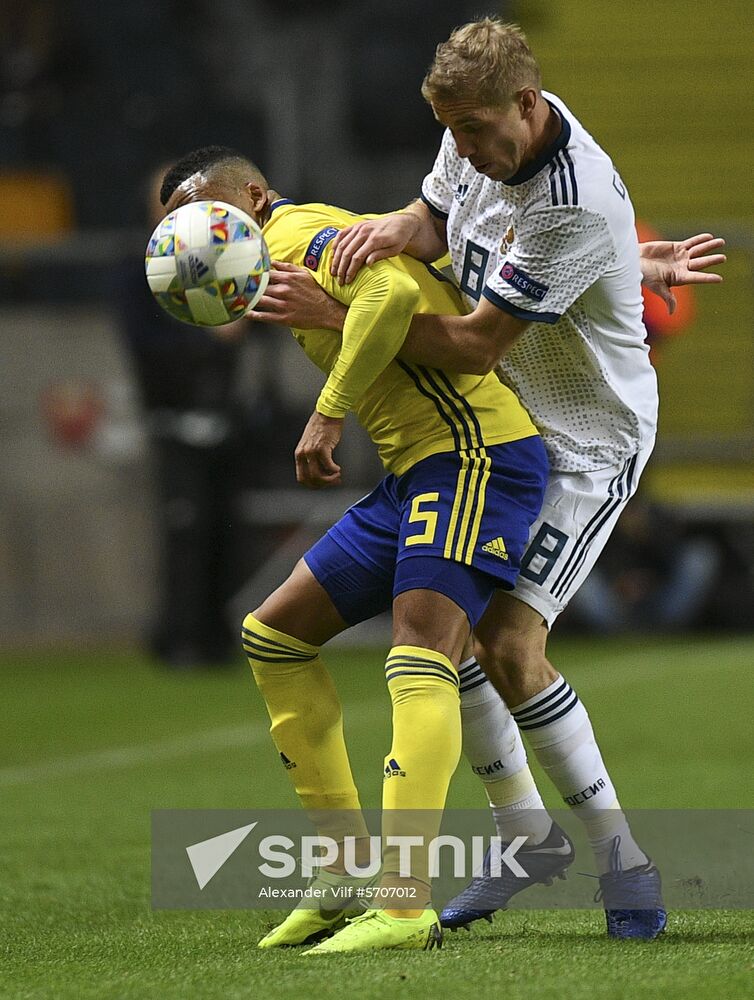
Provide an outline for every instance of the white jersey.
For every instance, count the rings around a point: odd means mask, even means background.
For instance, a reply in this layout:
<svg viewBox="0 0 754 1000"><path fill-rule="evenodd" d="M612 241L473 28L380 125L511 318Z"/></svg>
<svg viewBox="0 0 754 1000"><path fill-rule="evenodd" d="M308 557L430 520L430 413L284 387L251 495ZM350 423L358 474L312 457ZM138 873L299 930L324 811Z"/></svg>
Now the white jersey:
<svg viewBox="0 0 754 1000"><path fill-rule="evenodd" d="M482 295L502 310L532 323L501 362L501 377L525 405L543 437L554 470L580 472L616 465L653 440L657 416L657 382L649 360L642 317L641 275L633 209L626 188L608 156L554 94L543 95L561 116L563 128L553 144L506 183L494 181L477 172L466 159L459 157L451 132L447 129L432 172L424 180L421 196L434 215L445 219L453 269L461 289L472 308Z"/></svg>

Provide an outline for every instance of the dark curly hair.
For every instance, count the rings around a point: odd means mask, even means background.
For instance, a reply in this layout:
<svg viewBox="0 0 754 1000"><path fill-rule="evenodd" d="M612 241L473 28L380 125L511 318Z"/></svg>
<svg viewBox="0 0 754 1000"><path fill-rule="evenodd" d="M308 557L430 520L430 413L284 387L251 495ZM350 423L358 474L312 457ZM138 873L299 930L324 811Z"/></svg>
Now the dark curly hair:
<svg viewBox="0 0 754 1000"><path fill-rule="evenodd" d="M177 187L190 177L199 172L209 174L218 168L240 166L252 171L265 186L267 182L259 169L244 153L225 146L211 145L196 149L183 156L166 173L163 179L160 192L160 201L164 207Z"/></svg>

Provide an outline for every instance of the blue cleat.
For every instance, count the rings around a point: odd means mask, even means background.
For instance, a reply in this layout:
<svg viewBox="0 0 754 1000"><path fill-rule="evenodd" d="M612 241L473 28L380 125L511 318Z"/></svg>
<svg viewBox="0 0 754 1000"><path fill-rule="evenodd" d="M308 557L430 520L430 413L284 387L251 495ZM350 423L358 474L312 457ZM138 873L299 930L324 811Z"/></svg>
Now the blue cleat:
<svg viewBox="0 0 754 1000"><path fill-rule="evenodd" d="M630 939L653 940L664 931L667 923L667 915L662 898L660 873L651 860L644 864L624 871L621 866L619 852L620 838L616 837L612 847L610 871L600 877L600 888L594 899L601 900L605 909L608 936L617 939Z"/></svg>
<svg viewBox="0 0 754 1000"><path fill-rule="evenodd" d="M528 873L526 878L517 876L504 865L500 875L490 875L490 848L484 857L481 874L474 876L468 886L446 904L440 915L441 926L453 930L464 927L477 920L484 919L491 923L493 913L506 908L511 898L519 892L535 884L550 885L555 877L565 878L565 871L574 859L574 850L571 841L560 827L554 823L546 840L528 850L522 848L515 857Z"/></svg>

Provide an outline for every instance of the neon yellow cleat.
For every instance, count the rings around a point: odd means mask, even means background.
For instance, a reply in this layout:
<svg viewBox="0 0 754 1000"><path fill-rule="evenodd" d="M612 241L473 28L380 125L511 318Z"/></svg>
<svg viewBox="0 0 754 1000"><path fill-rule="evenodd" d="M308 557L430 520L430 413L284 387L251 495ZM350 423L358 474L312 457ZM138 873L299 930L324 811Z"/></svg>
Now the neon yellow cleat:
<svg viewBox="0 0 754 1000"><path fill-rule="evenodd" d="M358 890L371 885L374 879L360 878L323 871L309 882L310 897L303 899L281 924L274 928L258 942L258 947L264 949L313 943L343 927L348 917L356 917L364 913L367 903L357 897Z"/></svg>
<svg viewBox="0 0 754 1000"><path fill-rule="evenodd" d="M309 955L331 954L385 949L408 950L429 950L442 947L442 933L438 918L434 910L426 910L419 918L399 918L388 916L383 910L371 909L364 914L349 920L344 928L332 937L303 953Z"/></svg>

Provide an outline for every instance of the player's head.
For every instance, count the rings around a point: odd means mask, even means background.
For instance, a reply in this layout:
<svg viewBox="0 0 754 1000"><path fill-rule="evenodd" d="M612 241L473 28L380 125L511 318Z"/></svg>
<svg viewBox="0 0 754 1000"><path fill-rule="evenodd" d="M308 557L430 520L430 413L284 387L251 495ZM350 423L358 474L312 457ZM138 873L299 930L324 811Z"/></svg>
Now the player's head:
<svg viewBox="0 0 754 1000"><path fill-rule="evenodd" d="M154 228L158 225L163 218L165 213L160 196L163 179L170 166L170 161L166 159L154 165L144 177L140 186L140 191L145 209L147 222Z"/></svg>
<svg viewBox="0 0 754 1000"><path fill-rule="evenodd" d="M436 118L451 130L460 156L468 159L476 169L495 180L506 180L514 175L531 155L537 129L541 124L543 111L540 70L521 29L494 18L485 17L455 29L448 40L437 47L434 60L423 82L422 94L431 105Z"/></svg>
<svg viewBox="0 0 754 1000"><path fill-rule="evenodd" d="M231 148L222 146L205 146L187 154L165 172L160 191L160 200L168 213L183 204L203 200L221 200L242 209L261 225L265 221L270 192L267 180L257 166L243 154Z"/></svg>

